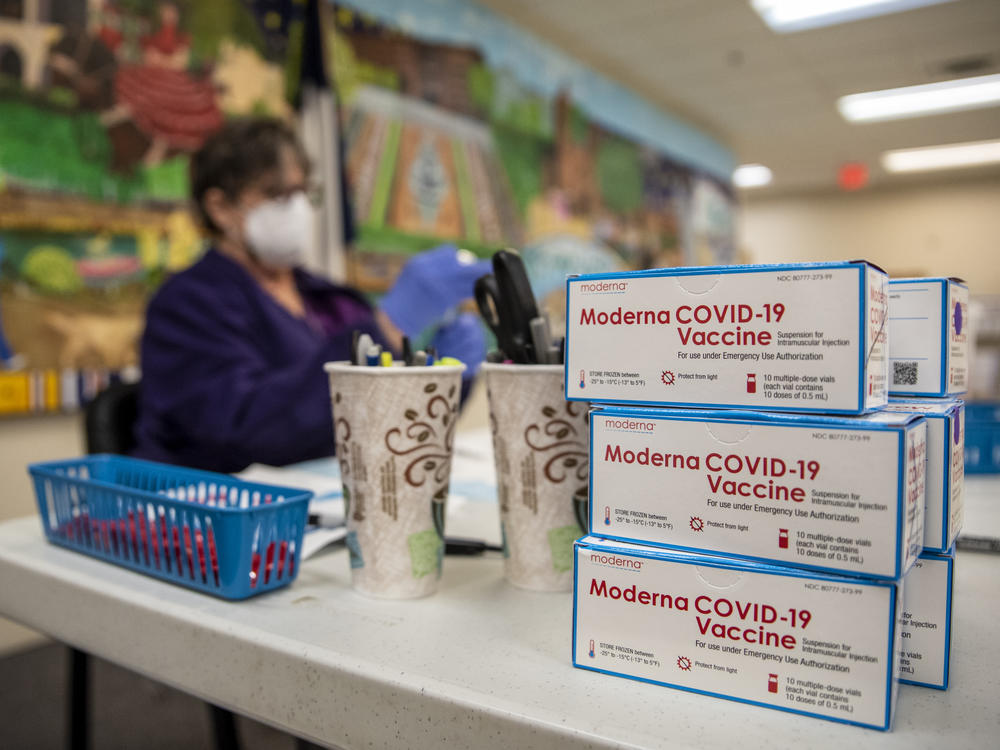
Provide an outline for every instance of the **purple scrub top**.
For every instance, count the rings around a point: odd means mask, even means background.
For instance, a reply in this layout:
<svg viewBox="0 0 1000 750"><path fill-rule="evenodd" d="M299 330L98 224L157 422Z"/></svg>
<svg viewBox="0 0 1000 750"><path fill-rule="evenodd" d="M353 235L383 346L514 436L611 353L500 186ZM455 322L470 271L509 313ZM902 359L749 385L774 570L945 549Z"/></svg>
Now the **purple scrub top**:
<svg viewBox="0 0 1000 750"><path fill-rule="evenodd" d="M168 280L150 301L141 347L142 380L134 456L223 472L239 471L254 462L281 465L334 454L330 398L323 362L349 359L353 329L370 334L376 342L386 346L369 304L357 292L330 283L297 269L294 274L308 312L305 318L297 318L271 298L241 266L213 249L194 265Z"/></svg>

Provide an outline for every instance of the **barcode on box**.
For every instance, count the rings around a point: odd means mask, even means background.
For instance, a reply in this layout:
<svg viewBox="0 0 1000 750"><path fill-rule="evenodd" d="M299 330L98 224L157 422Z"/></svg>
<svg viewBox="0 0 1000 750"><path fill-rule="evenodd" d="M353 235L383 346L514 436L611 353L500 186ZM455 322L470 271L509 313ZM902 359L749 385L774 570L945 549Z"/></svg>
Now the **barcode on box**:
<svg viewBox="0 0 1000 750"><path fill-rule="evenodd" d="M918 362L914 361L893 361L893 374L892 385L916 385L918 381Z"/></svg>

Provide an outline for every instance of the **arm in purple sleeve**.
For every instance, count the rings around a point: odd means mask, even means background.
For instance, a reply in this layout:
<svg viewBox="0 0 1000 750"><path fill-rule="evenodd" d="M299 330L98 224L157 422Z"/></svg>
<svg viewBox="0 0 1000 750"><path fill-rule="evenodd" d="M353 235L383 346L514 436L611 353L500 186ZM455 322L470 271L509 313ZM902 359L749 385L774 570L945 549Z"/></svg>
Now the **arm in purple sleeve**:
<svg viewBox="0 0 1000 750"><path fill-rule="evenodd" d="M345 330L322 342L305 341L296 356L286 358L285 362L267 353L287 347L287 342L268 342L267 333L257 329L239 305L204 299L174 299L167 304L151 305L143 345L143 384L141 409L151 409L159 415L164 434L159 437L173 455L185 457L182 462L225 471L238 470L253 462L281 465L333 453L331 409L323 362L350 358L351 330ZM354 325L377 341L383 340L373 319Z"/></svg>

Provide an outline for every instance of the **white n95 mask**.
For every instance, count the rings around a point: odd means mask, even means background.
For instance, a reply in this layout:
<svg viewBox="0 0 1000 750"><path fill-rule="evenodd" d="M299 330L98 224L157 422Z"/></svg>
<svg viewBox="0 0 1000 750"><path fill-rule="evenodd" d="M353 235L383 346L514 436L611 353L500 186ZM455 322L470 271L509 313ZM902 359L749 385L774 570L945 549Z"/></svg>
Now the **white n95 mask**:
<svg viewBox="0 0 1000 750"><path fill-rule="evenodd" d="M276 199L265 201L254 208L247 214L244 224L245 237L250 250L263 264L278 268L290 268L301 264L312 241L315 223L314 210L305 193L300 191L285 199Z"/></svg>

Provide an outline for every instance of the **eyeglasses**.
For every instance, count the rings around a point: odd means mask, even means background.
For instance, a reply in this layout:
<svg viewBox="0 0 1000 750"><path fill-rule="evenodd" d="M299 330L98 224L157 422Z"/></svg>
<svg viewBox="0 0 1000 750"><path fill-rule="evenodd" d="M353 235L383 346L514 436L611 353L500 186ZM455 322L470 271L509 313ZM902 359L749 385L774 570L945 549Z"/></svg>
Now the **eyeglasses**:
<svg viewBox="0 0 1000 750"><path fill-rule="evenodd" d="M319 183L309 183L305 184L288 186L271 185L262 186L261 190L268 200L286 201L292 197L297 193L302 192L314 207L318 207L322 204L324 193L323 185Z"/></svg>

